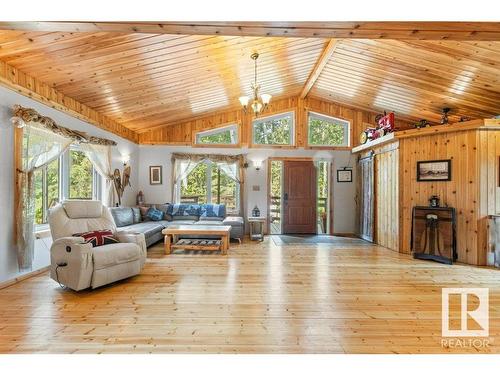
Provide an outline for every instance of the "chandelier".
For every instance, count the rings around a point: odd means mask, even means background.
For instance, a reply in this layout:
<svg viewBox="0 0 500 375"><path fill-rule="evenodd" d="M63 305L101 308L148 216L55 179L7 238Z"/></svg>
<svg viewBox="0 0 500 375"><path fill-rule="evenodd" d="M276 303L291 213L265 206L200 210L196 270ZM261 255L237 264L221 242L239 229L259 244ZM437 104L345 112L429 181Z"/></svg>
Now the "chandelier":
<svg viewBox="0 0 500 375"><path fill-rule="evenodd" d="M251 86L253 93L253 98L251 99L247 96L240 96L239 100L246 114L250 101L251 101L250 107L256 117L261 113L266 110L270 101L272 96L268 94L259 94L260 86L257 82L257 60L260 55L256 52L251 55L251 57L254 61L254 81Z"/></svg>

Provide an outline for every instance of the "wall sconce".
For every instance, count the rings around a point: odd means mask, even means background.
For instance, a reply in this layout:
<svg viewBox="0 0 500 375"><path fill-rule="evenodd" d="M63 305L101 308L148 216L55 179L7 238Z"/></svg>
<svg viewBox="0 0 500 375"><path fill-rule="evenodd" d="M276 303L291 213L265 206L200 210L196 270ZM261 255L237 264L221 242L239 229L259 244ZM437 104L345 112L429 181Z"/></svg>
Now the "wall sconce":
<svg viewBox="0 0 500 375"><path fill-rule="evenodd" d="M122 158L123 166L125 166L129 163L130 159L130 156L128 155L122 155Z"/></svg>
<svg viewBox="0 0 500 375"><path fill-rule="evenodd" d="M262 160L254 160L253 163L254 166L257 171L259 171L261 169L262 165Z"/></svg>

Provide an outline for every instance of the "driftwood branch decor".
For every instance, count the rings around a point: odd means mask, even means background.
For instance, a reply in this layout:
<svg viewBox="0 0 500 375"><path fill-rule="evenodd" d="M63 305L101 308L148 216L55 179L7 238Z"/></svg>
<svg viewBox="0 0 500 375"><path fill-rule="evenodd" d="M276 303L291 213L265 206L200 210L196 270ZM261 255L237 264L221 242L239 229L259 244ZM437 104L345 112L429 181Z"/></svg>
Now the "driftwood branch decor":
<svg viewBox="0 0 500 375"><path fill-rule="evenodd" d="M40 115L37 111L31 108L26 108L19 105L14 105L13 110L14 117L12 118L12 122L18 127L24 127L26 123L35 123L52 132L71 139L75 142L80 143L86 143L110 146L116 146L117 143L108 139L90 136L87 133L74 130L58 125L55 121L48 117Z"/></svg>
<svg viewBox="0 0 500 375"><path fill-rule="evenodd" d="M131 186L130 181L131 169L130 165L126 165L123 170L123 174L121 174L119 169L117 168L114 170L113 179L114 184L118 199L118 205L121 206L121 201L124 191L127 186Z"/></svg>

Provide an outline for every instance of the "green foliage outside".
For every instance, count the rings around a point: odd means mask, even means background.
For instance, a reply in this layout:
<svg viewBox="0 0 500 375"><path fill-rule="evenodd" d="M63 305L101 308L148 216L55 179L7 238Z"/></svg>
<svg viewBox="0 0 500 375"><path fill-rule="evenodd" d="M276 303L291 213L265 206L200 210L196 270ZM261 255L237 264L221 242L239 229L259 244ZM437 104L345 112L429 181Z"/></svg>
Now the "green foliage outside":
<svg viewBox="0 0 500 375"><path fill-rule="evenodd" d="M216 203L225 204L227 210L232 211L237 210L238 204L237 183L226 175L223 171L218 168L216 164L209 162L203 162L198 164L194 170L188 175L186 184L181 184L181 202L196 202L200 204L211 203ZM208 194L209 190L211 194L211 201L208 201ZM208 177L210 171L211 178Z"/></svg>
<svg viewBox="0 0 500 375"><path fill-rule="evenodd" d="M321 119L313 118L309 120L309 128L308 141L310 145L320 145L329 146L344 145L346 141L344 137L344 126L333 121L329 121Z"/></svg>
<svg viewBox="0 0 500 375"><path fill-rule="evenodd" d="M93 195L93 165L83 152L71 150L70 153L70 162L69 185L69 199L92 199Z"/></svg>
<svg viewBox="0 0 500 375"><path fill-rule="evenodd" d="M47 209L53 206L60 199L59 184L59 159L57 159L36 171L34 175L35 203L35 224L42 224L47 222ZM70 150L69 199L92 199L93 195L93 168L90 161L83 152Z"/></svg>
<svg viewBox="0 0 500 375"><path fill-rule="evenodd" d="M272 119L265 121L253 123L253 135L255 144L276 145L290 145L292 142L292 122L291 117L287 116L285 117Z"/></svg>
<svg viewBox="0 0 500 375"><path fill-rule="evenodd" d="M36 171L34 175L35 195L35 223L40 224L45 223L47 219L44 215L43 209L44 205L44 199L46 199L45 207L50 208L53 204L59 200L59 159L56 159L44 167Z"/></svg>
<svg viewBox="0 0 500 375"><path fill-rule="evenodd" d="M201 144L230 144L232 143L231 134L231 130L226 130L220 132L208 135L198 137L198 143Z"/></svg>

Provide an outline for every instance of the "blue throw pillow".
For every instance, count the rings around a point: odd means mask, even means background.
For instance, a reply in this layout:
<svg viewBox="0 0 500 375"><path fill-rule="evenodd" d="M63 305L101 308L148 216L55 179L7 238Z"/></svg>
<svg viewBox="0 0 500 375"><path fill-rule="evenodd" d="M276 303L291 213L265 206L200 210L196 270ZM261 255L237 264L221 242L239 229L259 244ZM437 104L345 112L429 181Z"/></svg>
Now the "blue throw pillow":
<svg viewBox="0 0 500 375"><path fill-rule="evenodd" d="M219 217L224 218L226 213L226 208L224 204L205 204L200 206L200 216L203 217Z"/></svg>
<svg viewBox="0 0 500 375"><path fill-rule="evenodd" d="M153 221L159 221L163 219L163 212L155 208L150 208L147 213L147 217Z"/></svg>
<svg viewBox="0 0 500 375"><path fill-rule="evenodd" d="M180 203L182 204L173 204L169 205L167 213L172 216L199 216L200 206L197 204L184 204Z"/></svg>

